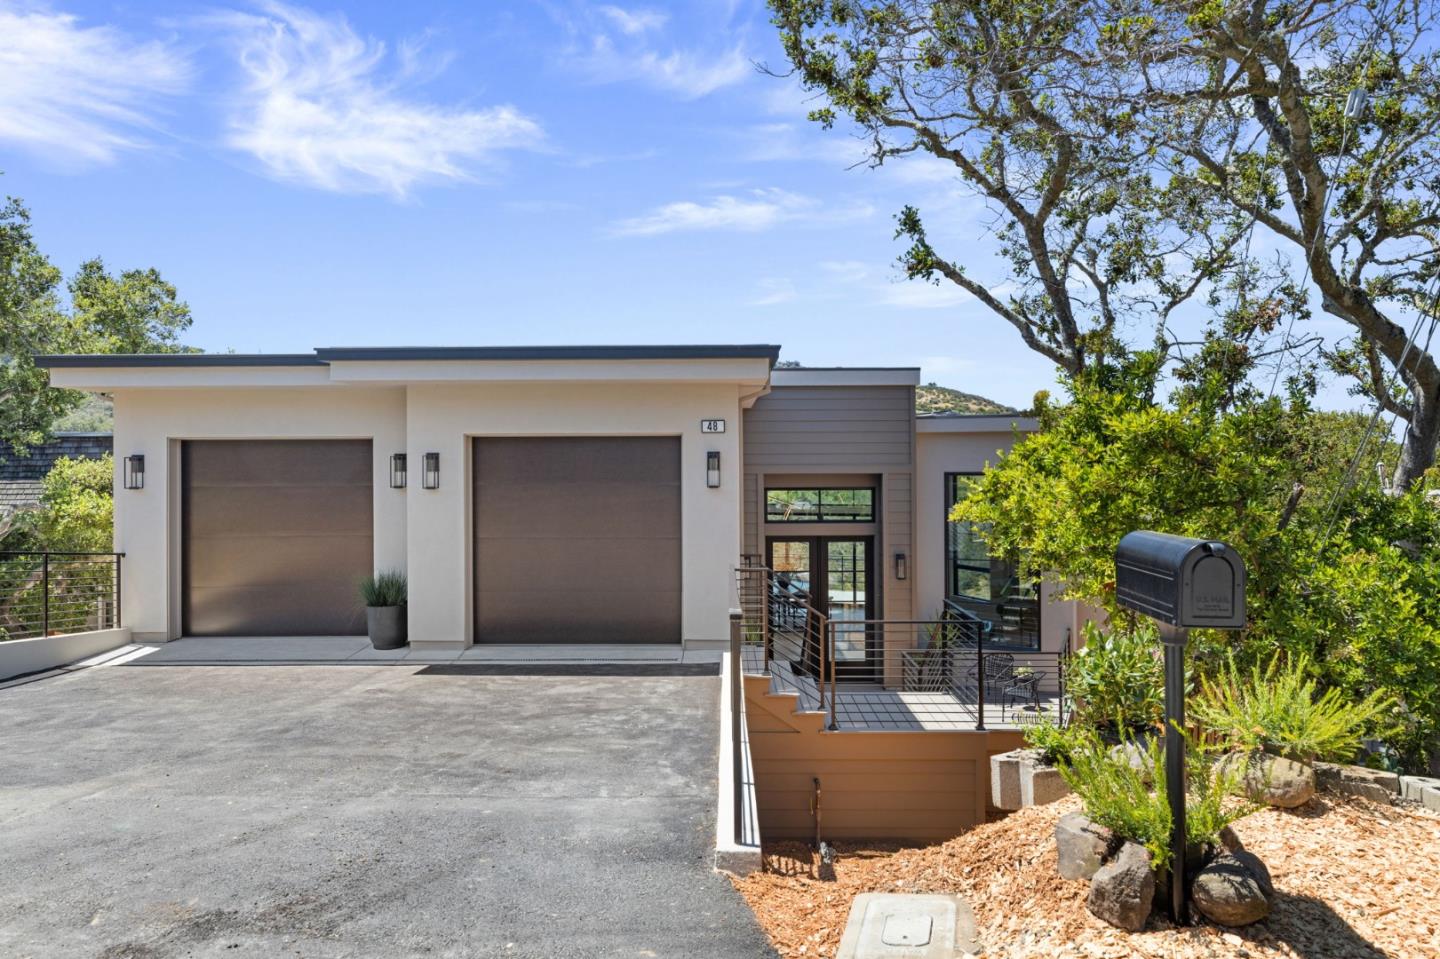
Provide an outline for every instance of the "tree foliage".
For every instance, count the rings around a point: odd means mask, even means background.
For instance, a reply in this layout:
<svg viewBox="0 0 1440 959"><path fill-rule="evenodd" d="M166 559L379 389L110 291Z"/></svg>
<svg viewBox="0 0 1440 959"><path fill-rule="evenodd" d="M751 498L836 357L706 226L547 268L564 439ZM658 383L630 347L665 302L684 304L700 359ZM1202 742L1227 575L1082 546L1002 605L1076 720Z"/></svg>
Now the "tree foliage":
<svg viewBox="0 0 1440 959"><path fill-rule="evenodd" d="M80 404L81 393L49 388L46 372L33 363L36 354L140 352L175 352L184 350L178 339L191 323L190 310L171 285L152 269L110 274L98 257L82 264L62 292L63 274L40 252L31 232L29 211L13 197L0 210L0 441L21 452L44 439L55 421Z"/></svg>
<svg viewBox="0 0 1440 959"><path fill-rule="evenodd" d="M77 459L65 457L58 459L43 481L40 506L34 517L35 539L47 550L65 552L110 551L113 547L113 458L108 455L97 459Z"/></svg>
<svg viewBox="0 0 1440 959"><path fill-rule="evenodd" d="M1404 0L946 0L769 0L787 58L802 83L824 99L811 117L829 127L845 116L871 136L874 164L911 153L926 153L954 166L957 178L986 200L1015 292L1003 297L968 273L960 251L942 249L933 223L914 205L899 211L897 234L910 244L900 261L909 276L958 284L1018 331L1024 342L1072 375L1128 359L1135 348L1156 350L1150 388L1168 368L1193 381L1229 381L1232 393L1268 359L1261 377L1301 395L1314 389L1319 335L1291 327L1309 318L1311 295L1352 332L1326 354L1332 370L1354 377L1357 390L1409 424L1392 473L1397 486L1412 487L1433 461L1440 432L1440 373L1422 327L1440 270L1440 49L1425 40L1437 14L1435 5ZM1170 317L1187 302L1203 302L1211 319L1198 340L1175 333ZM1255 228L1292 254L1269 261L1250 254ZM1369 104L1346 109L1348 93L1366 90Z"/></svg>
<svg viewBox="0 0 1440 959"><path fill-rule="evenodd" d="M1239 635L1196 630L1191 639L1191 663L1202 676L1218 674L1233 653L1245 670L1278 654L1308 658L1319 683L1359 700L1379 691L1399 706L1392 740L1403 762L1421 767L1440 734L1440 510L1426 495L1439 476L1399 496L1386 493L1372 472L1351 488L1342 483L1360 421L1260 397L1233 410L1182 387L1167 406L1137 398L1133 389L1101 388L1084 381L1072 385L1068 403L1036 398L1041 430L1002 455L953 515L982 525L993 552L1022 556L1030 572L1055 574L1068 594L1108 610L1113 631L1132 632L1142 625L1114 601L1114 549L1121 535L1138 528L1224 540L1236 548L1248 569L1248 627Z"/></svg>
<svg viewBox="0 0 1440 959"><path fill-rule="evenodd" d="M1001 251L1014 277L1015 292L1003 296L970 274L955 253L940 249L921 210L909 205L899 213L897 235L911 244L900 260L909 277L957 284L1017 330L1025 344L1073 374L1123 354L1126 327L1143 323L1160 336L1171 313L1229 261L1241 234L1243 217L1205 206L1199 196L1174 189L1154 177L1133 116L1098 107L1088 91L1111 82L1109 65L1092 57L1075 57L1065 42L1094 27L1100 5L1053 0L1022 4L1007 0L975 2L770 0L783 47L802 83L827 101L810 116L829 127L843 114L869 133L874 164L912 153L928 153L954 166L958 178L989 202Z"/></svg>

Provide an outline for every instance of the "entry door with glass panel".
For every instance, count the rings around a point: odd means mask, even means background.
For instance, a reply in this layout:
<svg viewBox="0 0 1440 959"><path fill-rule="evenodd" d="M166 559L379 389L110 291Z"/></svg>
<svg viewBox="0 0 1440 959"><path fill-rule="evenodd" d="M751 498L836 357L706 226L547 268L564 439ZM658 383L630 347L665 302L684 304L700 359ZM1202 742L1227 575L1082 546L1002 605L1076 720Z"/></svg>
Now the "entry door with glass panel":
<svg viewBox="0 0 1440 959"><path fill-rule="evenodd" d="M873 537L770 537L768 541L769 561L778 589L786 591L806 602L830 620L835 639L836 678L842 680L873 681L878 665L878 654L865 620L874 619L874 599L872 567ZM804 655L804 667L813 671L812 655Z"/></svg>

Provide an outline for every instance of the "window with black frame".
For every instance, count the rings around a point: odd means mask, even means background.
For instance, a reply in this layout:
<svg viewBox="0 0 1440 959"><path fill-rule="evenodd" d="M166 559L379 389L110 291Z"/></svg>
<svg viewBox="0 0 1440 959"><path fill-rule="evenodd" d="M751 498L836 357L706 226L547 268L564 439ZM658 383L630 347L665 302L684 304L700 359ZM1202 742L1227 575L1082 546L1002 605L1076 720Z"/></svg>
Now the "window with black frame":
<svg viewBox="0 0 1440 959"><path fill-rule="evenodd" d="M946 477L946 598L964 613L984 622L986 644L1038 650L1040 643L1039 581L1021 575L1015 558L994 557L973 523L950 521L949 516L952 508L967 497L979 474L949 473Z"/></svg>
<svg viewBox="0 0 1440 959"><path fill-rule="evenodd" d="M847 522L856 523L874 523L874 488L784 488L766 490L766 522L803 523Z"/></svg>

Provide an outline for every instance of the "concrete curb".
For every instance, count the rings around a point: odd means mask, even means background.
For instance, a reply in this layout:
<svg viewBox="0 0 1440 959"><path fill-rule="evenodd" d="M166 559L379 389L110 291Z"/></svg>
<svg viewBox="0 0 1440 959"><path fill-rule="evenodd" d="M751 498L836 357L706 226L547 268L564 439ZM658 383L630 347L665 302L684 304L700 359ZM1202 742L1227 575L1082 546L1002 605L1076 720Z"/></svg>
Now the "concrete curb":
<svg viewBox="0 0 1440 959"><path fill-rule="evenodd" d="M131 632L127 627L0 642L0 681L55 669L130 644Z"/></svg>
<svg viewBox="0 0 1440 959"><path fill-rule="evenodd" d="M748 833L742 837L735 836L736 799L734 754L730 733L732 721L730 692L732 680L742 679L731 675L732 665L730 657L724 656L721 665L718 762L714 869L743 877L761 869L762 861L754 785L754 778L748 745L748 732L743 713L744 698L742 694L741 741L743 768L746 782L744 820Z"/></svg>

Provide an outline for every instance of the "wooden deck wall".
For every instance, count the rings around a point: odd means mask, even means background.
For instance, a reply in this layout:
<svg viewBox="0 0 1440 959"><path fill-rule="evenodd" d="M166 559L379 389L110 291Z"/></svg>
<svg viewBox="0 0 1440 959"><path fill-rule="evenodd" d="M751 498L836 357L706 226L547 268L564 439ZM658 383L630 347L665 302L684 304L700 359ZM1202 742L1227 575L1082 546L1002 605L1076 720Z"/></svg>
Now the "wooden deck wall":
<svg viewBox="0 0 1440 959"><path fill-rule="evenodd" d="M746 677L748 728L762 841L789 839L813 840L816 832L812 803L816 776L821 780L820 837L827 840L876 840L932 843L947 840L986 820L989 793L989 756L1021 746L1020 732L826 731L824 714L795 712L795 695L770 693L768 676Z"/></svg>

